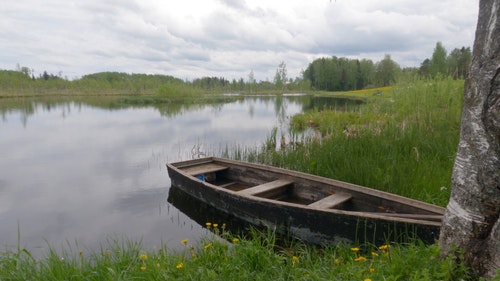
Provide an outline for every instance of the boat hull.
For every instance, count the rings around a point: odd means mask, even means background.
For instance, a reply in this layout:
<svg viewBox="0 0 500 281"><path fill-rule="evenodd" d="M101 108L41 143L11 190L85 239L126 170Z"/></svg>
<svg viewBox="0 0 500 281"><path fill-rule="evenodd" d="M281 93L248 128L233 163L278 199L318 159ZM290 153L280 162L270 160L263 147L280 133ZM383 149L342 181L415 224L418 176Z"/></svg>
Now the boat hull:
<svg viewBox="0 0 500 281"><path fill-rule="evenodd" d="M172 185L190 195L222 212L236 217L254 225L263 225L274 228L279 232L286 233L310 243L323 244L352 243L362 243L366 242L378 244L390 242L405 242L418 239L426 243L434 243L439 235L440 221L417 219L410 219L388 216L381 214L331 209L313 208L307 205L283 202L278 202L272 199L246 195L213 185L192 175L188 175L174 165L168 164L168 170ZM273 173L270 178L286 175L290 178L300 182L296 175L302 176L304 174L272 167L253 164L227 162L223 163L231 168L231 165L243 165L245 173ZM330 180L323 178L308 175L307 180L320 180L321 184L328 184ZM211 158L204 161L215 160L226 161L222 159ZM338 181L332 181L331 185L338 184ZM440 213L441 209L437 206L435 209Z"/></svg>

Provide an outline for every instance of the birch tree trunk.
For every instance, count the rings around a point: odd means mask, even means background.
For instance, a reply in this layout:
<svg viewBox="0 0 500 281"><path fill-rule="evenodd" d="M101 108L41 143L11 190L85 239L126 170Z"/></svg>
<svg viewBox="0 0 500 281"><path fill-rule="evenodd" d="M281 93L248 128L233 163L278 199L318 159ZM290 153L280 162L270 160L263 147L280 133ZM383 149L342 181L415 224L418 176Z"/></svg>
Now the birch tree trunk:
<svg viewBox="0 0 500 281"><path fill-rule="evenodd" d="M442 227L439 242L443 256L453 253L455 248L463 249L465 254L465 262L476 273L487 278L492 278L500 267L500 109L500 0L480 0L478 21L473 50L473 57L469 73L465 83L465 89L460 140L458 151L453 171L451 191L451 197L447 208Z"/></svg>

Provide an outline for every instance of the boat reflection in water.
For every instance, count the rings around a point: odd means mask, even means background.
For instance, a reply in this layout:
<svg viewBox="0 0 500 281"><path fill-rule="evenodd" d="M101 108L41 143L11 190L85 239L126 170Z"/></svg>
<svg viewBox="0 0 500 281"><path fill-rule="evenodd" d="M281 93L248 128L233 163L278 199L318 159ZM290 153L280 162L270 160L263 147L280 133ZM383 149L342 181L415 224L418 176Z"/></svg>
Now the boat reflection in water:
<svg viewBox="0 0 500 281"><path fill-rule="evenodd" d="M222 228L232 234L237 235L242 235L251 228L255 228L260 229L260 227L249 223L236 217L220 211L206 203L188 194L176 186L170 186L167 202L171 203L175 207L197 223L206 228L207 223L214 224L218 224L220 228Z"/></svg>
<svg viewBox="0 0 500 281"><path fill-rule="evenodd" d="M229 242L234 242L232 238L239 237L252 237L255 233L258 237L260 234L273 236L275 245L282 247L288 247L299 239L298 237L292 235L284 226L279 229L270 228L262 224L258 225L248 222L239 218L220 211L208 204L192 196L175 186L170 186L168 197L168 202L204 228L206 228ZM300 239L304 243L317 244L310 241ZM213 227L214 224L218 224L218 228ZM212 225L207 228L207 224Z"/></svg>

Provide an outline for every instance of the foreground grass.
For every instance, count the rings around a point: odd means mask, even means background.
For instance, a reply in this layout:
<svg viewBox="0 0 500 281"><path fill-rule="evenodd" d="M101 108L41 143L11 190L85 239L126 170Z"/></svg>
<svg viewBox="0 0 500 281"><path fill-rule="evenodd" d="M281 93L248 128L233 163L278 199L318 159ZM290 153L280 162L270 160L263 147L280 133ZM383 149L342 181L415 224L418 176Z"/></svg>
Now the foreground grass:
<svg viewBox="0 0 500 281"><path fill-rule="evenodd" d="M406 245L373 245L362 247L343 245L319 248L297 243L285 248L277 245L275 237L272 233L251 232L248 238L234 237L227 233L221 233L228 240L222 240L215 234L195 243L186 240L178 241L184 245L184 250L172 251L165 247L157 251L142 250L140 243L130 242L111 241L100 252L90 253L80 250L58 253L54 250L50 251L46 258L34 259L27 250L4 251L0 255L0 280L365 280L450 280L469 279L463 266L457 266L452 258L438 259L438 246L425 246L417 243ZM216 234L220 229L215 229Z"/></svg>

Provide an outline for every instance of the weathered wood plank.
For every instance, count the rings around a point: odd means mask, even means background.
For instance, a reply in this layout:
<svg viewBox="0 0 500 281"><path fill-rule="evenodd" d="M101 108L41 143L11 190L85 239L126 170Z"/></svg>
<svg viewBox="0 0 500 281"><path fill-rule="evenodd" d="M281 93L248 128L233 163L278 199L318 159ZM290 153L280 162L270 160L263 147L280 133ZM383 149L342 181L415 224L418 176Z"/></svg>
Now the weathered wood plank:
<svg viewBox="0 0 500 281"><path fill-rule="evenodd" d="M353 197L349 194L345 193L335 193L308 205L308 206L313 208L328 209L345 202L351 199Z"/></svg>
<svg viewBox="0 0 500 281"><path fill-rule="evenodd" d="M240 191L237 193L248 195L255 195L271 191L275 189L281 188L293 183L293 181L283 179L279 179L274 181L273 181L252 187Z"/></svg>
<svg viewBox="0 0 500 281"><path fill-rule="evenodd" d="M235 184L237 183L233 181L231 182L230 182L223 184L217 186L224 188L225 188Z"/></svg>
<svg viewBox="0 0 500 281"><path fill-rule="evenodd" d="M200 165L194 166L192 166L181 169L184 172L190 175L196 175L220 171L228 169L228 168L229 167L220 165L213 163L209 163Z"/></svg>
<svg viewBox="0 0 500 281"><path fill-rule="evenodd" d="M422 220L437 221L442 221L443 217L442 215L437 215L419 214L415 214L395 213L376 213L384 216L395 217L407 218L414 219Z"/></svg>

